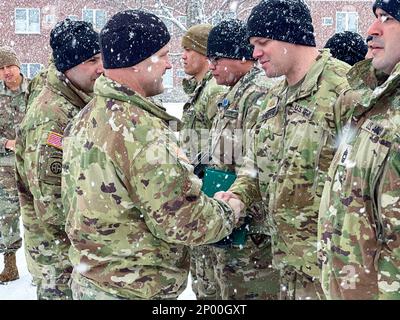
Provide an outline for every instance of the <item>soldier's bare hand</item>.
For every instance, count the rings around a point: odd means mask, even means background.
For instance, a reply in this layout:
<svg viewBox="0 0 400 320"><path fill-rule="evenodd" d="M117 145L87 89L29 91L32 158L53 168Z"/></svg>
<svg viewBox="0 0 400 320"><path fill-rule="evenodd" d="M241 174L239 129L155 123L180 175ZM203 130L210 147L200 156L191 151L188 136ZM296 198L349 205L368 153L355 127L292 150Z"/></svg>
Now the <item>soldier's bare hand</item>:
<svg viewBox="0 0 400 320"><path fill-rule="evenodd" d="M220 200L227 202L232 198L235 199L240 200L238 196L235 194L231 192L227 191L228 192L222 191L215 193L214 198Z"/></svg>
<svg viewBox="0 0 400 320"><path fill-rule="evenodd" d="M240 200L235 198L230 198L227 202L234 212L235 216L235 223L237 223L238 222L240 218L245 217L245 213L244 209L245 207L244 203Z"/></svg>
<svg viewBox="0 0 400 320"><path fill-rule="evenodd" d="M5 148L12 151L15 151L15 140L7 140L7 142L5 144Z"/></svg>

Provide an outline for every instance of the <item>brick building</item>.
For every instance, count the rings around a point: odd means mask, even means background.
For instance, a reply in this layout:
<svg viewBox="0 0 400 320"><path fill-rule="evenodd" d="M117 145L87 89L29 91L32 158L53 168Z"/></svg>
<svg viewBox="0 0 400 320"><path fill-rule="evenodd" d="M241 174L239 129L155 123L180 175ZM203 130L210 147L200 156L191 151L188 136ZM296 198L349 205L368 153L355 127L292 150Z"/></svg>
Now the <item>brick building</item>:
<svg viewBox="0 0 400 320"><path fill-rule="evenodd" d="M139 0L22 0L0 0L0 11L2 19L0 23L0 43L13 46L21 59L23 73L31 77L44 65L46 65L51 52L49 44L49 33L56 22L68 17L72 19L81 19L92 22L99 31L109 17L121 10L129 8L144 8L160 15L168 16L168 12L178 22L185 27L188 23L186 13L186 6L187 0L167 0L163 1L165 11L158 5L161 1L151 0L145 1ZM373 17L371 9L372 1L366 0L341 1L335 0L306 0L312 13L318 47L322 47L328 38L337 31L349 30L358 32L365 38L369 23ZM185 99L180 86L181 80L185 76L180 61L180 38L184 31L176 24L165 18L166 23L172 35L170 50L170 55L173 66L164 77L166 92L163 97L164 101L173 101ZM259 1L255 0L230 1L216 0L200 0L199 3L204 2L203 8L204 16L208 18L208 22L215 24L224 18L237 16L242 19L246 19L251 9ZM223 3L227 4L221 7Z"/></svg>

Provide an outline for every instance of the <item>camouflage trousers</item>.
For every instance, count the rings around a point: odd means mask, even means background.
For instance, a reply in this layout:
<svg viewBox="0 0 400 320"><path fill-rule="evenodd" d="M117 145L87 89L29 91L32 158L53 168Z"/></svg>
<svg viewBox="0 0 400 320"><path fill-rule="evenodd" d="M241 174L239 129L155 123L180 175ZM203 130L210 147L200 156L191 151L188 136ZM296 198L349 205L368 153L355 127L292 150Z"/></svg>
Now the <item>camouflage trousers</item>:
<svg viewBox="0 0 400 320"><path fill-rule="evenodd" d="M325 298L320 281L317 279L312 279L308 276L302 274L291 268L287 268L281 272L280 285L280 293L279 300L324 300Z"/></svg>
<svg viewBox="0 0 400 320"><path fill-rule="evenodd" d="M74 271L71 281L71 288L72 292L73 300L143 300L138 297L136 298L127 298L119 296L118 295L109 293L103 290L84 277ZM156 296L150 300L176 300L178 296L174 297L168 296L169 297L161 296Z"/></svg>
<svg viewBox="0 0 400 320"><path fill-rule="evenodd" d="M20 215L20 209L17 190L15 186L14 169L8 170L9 168L0 167L0 243L0 252L5 252L10 253L15 252L22 246L22 239L20 233L19 221ZM13 187L6 187L11 186Z"/></svg>
<svg viewBox="0 0 400 320"><path fill-rule="evenodd" d="M27 263L27 267L33 278L33 280L37 287L37 298L40 300L72 300L72 292L69 284L72 270L72 266L68 256L68 249L64 247L66 245L58 242L51 244L43 239L39 240L35 235L31 236L25 228L25 252Z"/></svg>
<svg viewBox="0 0 400 320"><path fill-rule="evenodd" d="M75 275L71 280L71 287L73 300L128 300L128 299L107 293L106 291L100 289L80 275Z"/></svg>
<svg viewBox="0 0 400 320"><path fill-rule="evenodd" d="M60 274L56 276L53 275L51 278L45 278L35 279L37 287L37 300L72 300L72 293L69 282L70 278L70 274L66 274ZM48 274L52 273L49 269L50 272Z"/></svg>
<svg viewBox="0 0 400 320"><path fill-rule="evenodd" d="M231 246L227 248L221 248L213 247L217 262L216 267L216 275L221 291L221 298L224 300L249 300L253 299L266 300L274 300L278 299L279 287L279 272L272 268L272 255L269 237L262 235L257 236L257 245L248 235L244 246Z"/></svg>
<svg viewBox="0 0 400 320"><path fill-rule="evenodd" d="M213 250L212 246L204 245L200 246L193 247L190 253L190 269L192 280L192 289L196 296L197 300L217 300L221 299L221 293L220 295L219 285L216 279L215 270L216 260L216 256Z"/></svg>

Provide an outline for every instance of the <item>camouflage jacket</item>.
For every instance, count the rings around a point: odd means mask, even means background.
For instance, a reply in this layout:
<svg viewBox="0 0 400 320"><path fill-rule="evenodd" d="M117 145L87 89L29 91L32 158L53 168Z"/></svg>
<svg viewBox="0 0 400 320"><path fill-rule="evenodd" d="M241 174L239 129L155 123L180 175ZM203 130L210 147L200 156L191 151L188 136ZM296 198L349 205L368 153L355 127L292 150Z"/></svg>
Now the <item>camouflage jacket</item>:
<svg viewBox="0 0 400 320"><path fill-rule="evenodd" d="M374 89L387 80L387 75L374 69L372 65L371 59L369 60L363 60L354 65L348 72L347 77L350 87L342 92L336 102L335 109L339 111L337 114L342 115L347 112L346 118L350 118L356 105L359 100L367 98ZM338 132L340 136L343 132ZM340 121L340 118L335 120Z"/></svg>
<svg viewBox="0 0 400 320"><path fill-rule="evenodd" d="M203 150L207 148L208 135L212 125L212 121L217 111L217 104L220 97L223 94L228 90L228 87L217 84L210 71L208 71L201 82L196 85L194 89L186 88L185 92L189 93L190 98L185 104L183 108L183 114L182 118L183 126L183 131L181 131L180 136L181 147L190 159L192 159ZM196 134L196 138L192 136Z"/></svg>
<svg viewBox="0 0 400 320"><path fill-rule="evenodd" d="M219 169L229 171L236 172L243 163L243 156L248 146L249 132L256 122L260 109L261 104L272 84L272 81L266 77L264 71L254 66L250 71L241 78L220 100L218 104L218 112L213 122L210 134L211 138L210 148L211 152L211 164Z"/></svg>
<svg viewBox="0 0 400 320"><path fill-rule="evenodd" d="M33 101L30 101L26 115L17 134L16 151L16 173L22 216L25 232L25 245L29 252L35 255L40 245L43 249L54 250L53 255L57 255L57 252L64 250L59 242L69 243L64 230L65 220L61 204L61 169L63 152L61 141L64 129L68 123L91 98L77 89L52 65L48 71L46 82L42 90Z"/></svg>
<svg viewBox="0 0 400 320"><path fill-rule="evenodd" d="M392 73L382 85L376 87L376 81L367 81L374 78L374 73L362 72L354 74L356 81L364 80L364 86L370 87L355 106L353 116L344 130L343 139L330 167L321 203L319 227L319 259L322 269L322 283L325 294L332 299L400 299L400 152L400 63L398 63Z"/></svg>
<svg viewBox="0 0 400 320"><path fill-rule="evenodd" d="M46 82L48 71L49 68L53 68L52 67L51 63L50 66L46 68L41 70L30 82L28 88L27 93L25 97L27 106L31 104L29 103L34 100L39 94L43 88Z"/></svg>
<svg viewBox="0 0 400 320"><path fill-rule="evenodd" d="M151 102L129 89L103 76L96 81L94 99L80 114L64 140L63 204L68 214L66 230L72 243L70 257L74 266L86 266L74 269L74 274L83 277L110 294L132 299L175 298L184 290L188 274L187 245L197 245L217 241L230 233L234 226L233 215L228 206L223 203L205 196L201 191L201 181L192 173L193 169L182 150L178 148L176 136L166 125L174 121L179 121Z"/></svg>
<svg viewBox="0 0 400 320"><path fill-rule="evenodd" d="M272 85L272 80L267 78L263 70L254 66L250 71L241 78L218 103L218 111L217 115L214 119L210 135L211 141L210 146L211 160L210 164L218 169L237 173L240 167L243 163L243 157L246 152L250 135L250 131L256 122L260 110L260 106L269 90ZM269 234L264 225L264 216L261 203L254 203L249 211L253 218L247 228L247 234Z"/></svg>
<svg viewBox="0 0 400 320"><path fill-rule="evenodd" d="M255 129L255 135L243 167L239 173L239 177L231 189L235 193L248 205L261 196L264 203L268 204L267 224L272 235L274 263L278 270L293 269L309 278L319 278L319 269L317 265L317 223L320 200L327 171L335 151L336 135L345 120L343 116L337 115L334 108L335 102L341 91L349 87L345 76L350 66L334 58L324 49L311 67L300 86L292 94L287 96L288 85L285 80L271 90L262 106ZM336 117L342 121L335 121Z"/></svg>
<svg viewBox="0 0 400 320"><path fill-rule="evenodd" d="M19 90L15 92L8 89L3 81L0 81L0 167L13 167L15 158L13 151L5 149L6 140L15 140L17 129L25 114L26 106L24 98L29 84L28 80L24 76Z"/></svg>

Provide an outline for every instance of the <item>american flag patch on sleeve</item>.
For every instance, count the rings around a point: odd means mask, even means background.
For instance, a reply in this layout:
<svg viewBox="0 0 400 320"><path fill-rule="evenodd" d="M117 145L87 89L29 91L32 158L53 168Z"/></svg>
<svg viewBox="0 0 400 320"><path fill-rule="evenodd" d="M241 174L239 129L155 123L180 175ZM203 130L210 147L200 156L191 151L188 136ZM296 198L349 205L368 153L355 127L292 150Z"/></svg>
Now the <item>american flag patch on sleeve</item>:
<svg viewBox="0 0 400 320"><path fill-rule="evenodd" d="M49 145L61 150L62 150L62 140L63 136L61 134L54 132L50 131L48 136L47 139L47 145Z"/></svg>

